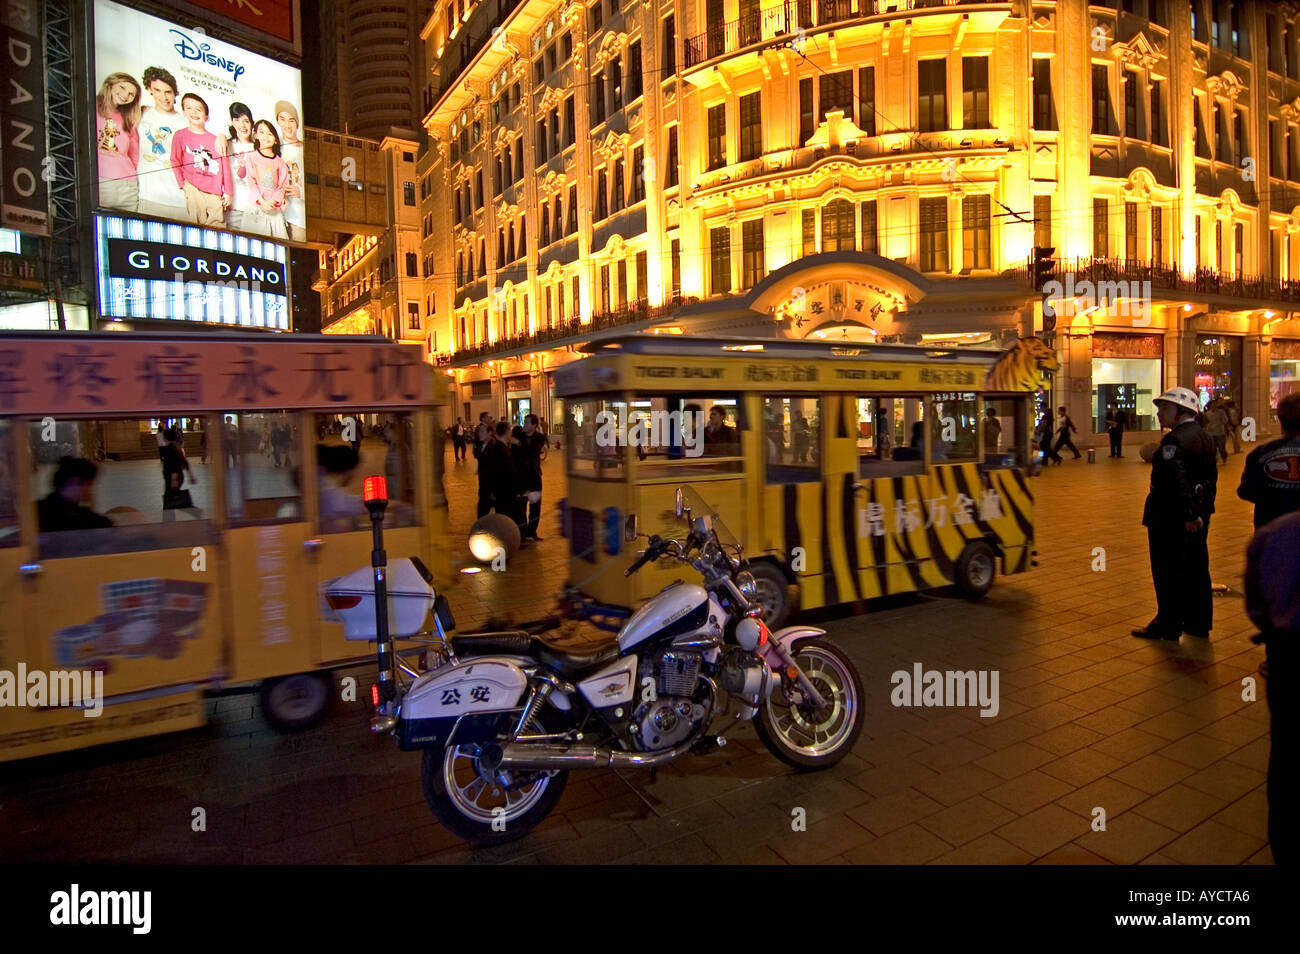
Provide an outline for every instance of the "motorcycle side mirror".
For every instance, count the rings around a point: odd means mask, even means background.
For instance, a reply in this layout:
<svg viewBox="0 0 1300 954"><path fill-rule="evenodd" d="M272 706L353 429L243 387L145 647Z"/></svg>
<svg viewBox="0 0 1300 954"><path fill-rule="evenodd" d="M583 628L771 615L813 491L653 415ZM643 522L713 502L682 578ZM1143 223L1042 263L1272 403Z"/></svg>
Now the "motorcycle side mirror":
<svg viewBox="0 0 1300 954"><path fill-rule="evenodd" d="M681 488L677 488L675 495L675 514L678 519L682 518L684 513L684 498Z"/></svg>
<svg viewBox="0 0 1300 954"><path fill-rule="evenodd" d="M634 542L638 537L638 523L636 514L630 514L625 518L624 531L624 540L628 542Z"/></svg>

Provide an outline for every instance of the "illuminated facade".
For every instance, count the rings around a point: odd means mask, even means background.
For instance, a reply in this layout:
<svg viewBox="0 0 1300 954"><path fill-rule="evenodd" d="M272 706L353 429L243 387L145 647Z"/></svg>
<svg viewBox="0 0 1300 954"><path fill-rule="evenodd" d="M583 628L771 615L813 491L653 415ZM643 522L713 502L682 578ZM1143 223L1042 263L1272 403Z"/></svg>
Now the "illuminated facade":
<svg viewBox="0 0 1300 954"><path fill-rule="evenodd" d="M550 369L574 357L571 346L627 330L986 345L1044 330L1043 306L1027 267L1035 248L1054 248L1060 289L1054 340L1063 362L1052 397L1097 430L1109 403L1137 408L1139 431L1156 429L1149 398L1176 383L1231 396L1267 430L1268 406L1297 383L1300 345L1300 5L1129 0L1114 3L922 0L601 0L597 3L506 0L499 4L438 4L422 35L429 75L422 241L440 360L458 369L463 411L517 412L524 403L551 418Z"/></svg>
<svg viewBox="0 0 1300 954"><path fill-rule="evenodd" d="M418 143L390 136L378 142L321 130L306 130L308 175L317 177L318 214L311 216L315 239L329 238L329 245L321 250L315 288L321 295L323 333L379 334L404 342L419 342L430 355L435 344L424 301L423 266L421 259L420 214L416 175Z"/></svg>

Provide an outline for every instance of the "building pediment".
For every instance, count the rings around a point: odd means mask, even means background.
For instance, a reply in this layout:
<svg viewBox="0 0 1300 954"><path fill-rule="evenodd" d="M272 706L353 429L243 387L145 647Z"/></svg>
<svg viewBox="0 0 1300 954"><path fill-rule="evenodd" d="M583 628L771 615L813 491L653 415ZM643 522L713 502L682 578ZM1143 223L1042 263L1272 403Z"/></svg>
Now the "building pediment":
<svg viewBox="0 0 1300 954"><path fill-rule="evenodd" d="M1281 106L1279 111L1282 117L1292 124L1300 124L1300 96L1297 96L1294 100Z"/></svg>
<svg viewBox="0 0 1300 954"><path fill-rule="evenodd" d="M1231 102L1236 100L1245 88L1243 84L1232 71L1228 70L1217 76L1208 77L1206 81L1207 89L1213 97L1226 99Z"/></svg>
<svg viewBox="0 0 1300 954"><path fill-rule="evenodd" d="M599 67L618 56L627 45L629 40L628 34L624 32L620 33L608 32L593 57L592 66Z"/></svg>
<svg viewBox="0 0 1300 954"><path fill-rule="evenodd" d="M1115 59L1121 63L1150 70L1156 65L1162 56L1161 52L1145 32L1139 31L1132 39L1122 42L1117 42L1112 45L1112 51Z"/></svg>
<svg viewBox="0 0 1300 954"><path fill-rule="evenodd" d="M540 109L547 112L558 107L562 101L563 97L563 93L556 87L552 86L547 86L539 102Z"/></svg>
<svg viewBox="0 0 1300 954"><path fill-rule="evenodd" d="M623 157L630 139L629 134L609 131L606 136L595 144L594 149L595 154L603 159L609 159Z"/></svg>

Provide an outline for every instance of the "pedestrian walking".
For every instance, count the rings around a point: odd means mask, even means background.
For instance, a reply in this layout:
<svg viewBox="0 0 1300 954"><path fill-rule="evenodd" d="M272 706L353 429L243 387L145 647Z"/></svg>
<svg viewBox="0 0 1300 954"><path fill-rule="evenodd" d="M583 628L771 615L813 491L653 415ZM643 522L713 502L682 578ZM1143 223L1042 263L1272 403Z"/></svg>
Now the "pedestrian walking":
<svg viewBox="0 0 1300 954"><path fill-rule="evenodd" d="M224 429L223 433L224 443L224 462L227 467L232 469L238 466L239 445L240 433L231 416L225 416L224 421Z"/></svg>
<svg viewBox="0 0 1300 954"><path fill-rule="evenodd" d="M523 492L526 498L527 519L523 528L524 539L541 540L537 533L540 520L542 493L542 463L546 456L548 439L541 429L537 415L527 414L516 451L517 469Z"/></svg>
<svg viewBox="0 0 1300 954"><path fill-rule="evenodd" d="M1123 410L1116 409L1114 405L1110 405L1106 416L1105 425L1110 443L1110 458L1122 458L1122 439L1126 421L1126 416Z"/></svg>
<svg viewBox="0 0 1300 954"><path fill-rule="evenodd" d="M986 405L986 416L983 422L984 451L986 455L997 454L1002 430L1001 424L992 405Z"/></svg>
<svg viewBox="0 0 1300 954"><path fill-rule="evenodd" d="M495 435L494 424L488 412L480 412L479 421L475 428L474 435L473 453L476 459L480 459L485 446L489 439Z"/></svg>
<svg viewBox="0 0 1300 954"><path fill-rule="evenodd" d="M1289 864L1296 858L1296 774L1293 767L1297 756L1295 662L1300 641L1300 512L1282 515L1261 528L1248 545L1245 584L1246 613L1261 631L1252 640L1265 646L1265 660L1260 672L1265 676L1266 697L1270 715L1270 746L1267 772L1268 836L1275 864Z"/></svg>
<svg viewBox="0 0 1300 954"><path fill-rule="evenodd" d="M1065 406L1060 406L1058 410L1057 427L1057 438L1053 453L1054 459L1059 465L1061 461L1059 453L1063 447L1068 447L1074 455L1074 459L1079 459L1081 455L1071 440L1070 434L1077 432L1077 429L1069 417Z"/></svg>
<svg viewBox="0 0 1300 954"><path fill-rule="evenodd" d="M1143 629L1133 630L1134 637L1177 641L1183 632L1206 639L1212 627L1212 601L1207 542L1210 518L1213 513L1217 486L1217 467L1214 443L1197 421L1199 403L1194 391L1176 386L1155 399L1160 426L1170 428L1153 456L1150 489L1144 506L1143 525L1147 528L1152 577L1157 601L1157 614Z"/></svg>
<svg viewBox="0 0 1300 954"><path fill-rule="evenodd" d="M1229 397L1224 401L1225 409L1228 415L1228 433L1232 441L1234 454L1242 453L1239 438L1239 430L1242 420L1240 409L1233 398Z"/></svg>
<svg viewBox="0 0 1300 954"><path fill-rule="evenodd" d="M1048 413L1044 412L1039 421L1037 432L1038 443L1043 459L1044 465L1049 459L1060 465L1062 459L1052 447L1052 439L1054 434L1052 421Z"/></svg>
<svg viewBox="0 0 1300 954"><path fill-rule="evenodd" d="M1226 444L1228 425L1228 415L1219 401L1213 401L1204 413L1204 428L1213 441L1216 452L1225 463L1228 456Z"/></svg>
<svg viewBox="0 0 1300 954"><path fill-rule="evenodd" d="M1255 503L1254 524L1257 529L1283 515L1300 509L1300 391L1284 396L1278 403L1277 415L1285 436L1255 449L1247 456L1237 494L1240 498Z"/></svg>
<svg viewBox="0 0 1300 954"><path fill-rule="evenodd" d="M466 454L466 435L467 429L463 422L462 418L458 417L455 424L451 427L450 431L453 443L454 460L459 462L465 460Z"/></svg>
<svg viewBox="0 0 1300 954"><path fill-rule="evenodd" d="M479 492L477 516L482 517L492 510L509 517L518 524L522 522L518 511L519 483L509 445L509 422L501 421L486 436L479 458L478 470Z"/></svg>

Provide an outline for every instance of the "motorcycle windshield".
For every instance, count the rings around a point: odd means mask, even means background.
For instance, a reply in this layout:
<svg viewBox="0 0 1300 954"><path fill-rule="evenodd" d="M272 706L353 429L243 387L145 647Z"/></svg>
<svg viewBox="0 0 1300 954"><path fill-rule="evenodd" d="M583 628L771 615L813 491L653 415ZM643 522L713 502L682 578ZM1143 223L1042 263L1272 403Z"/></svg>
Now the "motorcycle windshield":
<svg viewBox="0 0 1300 954"><path fill-rule="evenodd" d="M727 548L740 548L740 541L727 527L718 512L718 508L708 502L700 492L692 486L687 485L680 488L684 507L690 510L692 519L704 516L710 517L712 527L720 544Z"/></svg>

